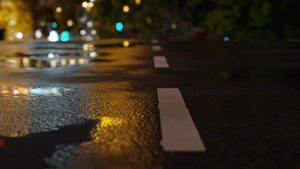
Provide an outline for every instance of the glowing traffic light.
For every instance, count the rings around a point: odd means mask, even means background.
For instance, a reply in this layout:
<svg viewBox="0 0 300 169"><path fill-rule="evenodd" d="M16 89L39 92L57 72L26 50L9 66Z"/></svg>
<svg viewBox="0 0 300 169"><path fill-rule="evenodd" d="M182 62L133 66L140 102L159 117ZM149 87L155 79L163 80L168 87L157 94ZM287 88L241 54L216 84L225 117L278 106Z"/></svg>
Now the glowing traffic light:
<svg viewBox="0 0 300 169"><path fill-rule="evenodd" d="M66 42L70 40L70 35L68 31L65 31L61 33L61 41Z"/></svg>
<svg viewBox="0 0 300 169"><path fill-rule="evenodd" d="M119 21L116 25L116 30L118 31L122 31L123 28L123 24L120 22Z"/></svg>

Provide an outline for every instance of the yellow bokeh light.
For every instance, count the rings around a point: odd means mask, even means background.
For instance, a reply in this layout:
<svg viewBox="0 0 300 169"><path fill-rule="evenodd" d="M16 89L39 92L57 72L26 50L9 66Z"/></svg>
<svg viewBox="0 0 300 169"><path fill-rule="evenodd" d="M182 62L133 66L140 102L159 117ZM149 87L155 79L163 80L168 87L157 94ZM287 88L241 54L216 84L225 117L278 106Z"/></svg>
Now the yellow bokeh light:
<svg viewBox="0 0 300 169"><path fill-rule="evenodd" d="M93 50L94 49L94 45L90 44L89 46L89 50Z"/></svg>
<svg viewBox="0 0 300 169"><path fill-rule="evenodd" d="M61 59L61 65L63 66L67 64L67 60L65 59Z"/></svg>
<svg viewBox="0 0 300 169"><path fill-rule="evenodd" d="M28 95L29 91L26 87L23 91L23 94Z"/></svg>
<svg viewBox="0 0 300 169"><path fill-rule="evenodd" d="M78 60L79 64L84 64L85 62L85 60L84 59L80 59Z"/></svg>
<svg viewBox="0 0 300 169"><path fill-rule="evenodd" d="M62 8L61 7L57 7L56 10L57 13L61 13L62 12Z"/></svg>
<svg viewBox="0 0 300 169"><path fill-rule="evenodd" d="M151 24L152 20L150 17L146 17L148 18L146 20L148 24Z"/></svg>
<svg viewBox="0 0 300 169"><path fill-rule="evenodd" d="M3 89L2 94L6 94L10 92L8 90L4 90Z"/></svg>
<svg viewBox="0 0 300 169"><path fill-rule="evenodd" d="M83 46L83 50L86 51L88 51L89 47L89 45L88 44L84 44Z"/></svg>
<svg viewBox="0 0 300 169"><path fill-rule="evenodd" d="M126 5L123 7L123 11L127 13L129 11L129 7L130 6Z"/></svg>
<svg viewBox="0 0 300 169"><path fill-rule="evenodd" d="M135 2L138 6L141 2L141 0L135 0Z"/></svg>
<svg viewBox="0 0 300 169"><path fill-rule="evenodd" d="M70 59L69 62L70 60L70 65L75 65L76 61L75 59Z"/></svg>
<svg viewBox="0 0 300 169"><path fill-rule="evenodd" d="M92 8L94 5L94 3L93 2L89 2L88 5L88 7Z"/></svg>
<svg viewBox="0 0 300 169"><path fill-rule="evenodd" d="M30 59L28 58L23 58L23 63L25 64L29 63Z"/></svg>
<svg viewBox="0 0 300 169"><path fill-rule="evenodd" d="M129 45L129 41L124 41L123 44L124 47L128 47Z"/></svg>
<svg viewBox="0 0 300 169"><path fill-rule="evenodd" d="M50 66L51 68L55 68L57 66L57 62L53 60L51 61L50 62Z"/></svg>
<svg viewBox="0 0 300 169"><path fill-rule="evenodd" d="M69 27L73 26L74 23L73 22L70 18L67 22L67 24Z"/></svg>

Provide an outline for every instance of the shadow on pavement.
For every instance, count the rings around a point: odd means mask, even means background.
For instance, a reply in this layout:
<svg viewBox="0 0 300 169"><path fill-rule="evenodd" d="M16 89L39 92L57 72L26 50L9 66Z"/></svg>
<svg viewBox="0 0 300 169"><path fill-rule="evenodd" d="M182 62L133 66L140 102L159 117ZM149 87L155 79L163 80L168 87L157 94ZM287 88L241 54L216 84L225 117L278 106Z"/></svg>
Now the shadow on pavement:
<svg viewBox="0 0 300 169"><path fill-rule="evenodd" d="M63 144L77 144L91 140L90 133L94 126L100 121L94 120L87 120L83 123L78 125L70 125L62 127L59 130L55 131L40 133L30 134L26 136L20 137L4 137L0 136L0 140L4 141L4 145L0 149L0 163L1 169L12 168L29 168L33 169L38 168L46 168L48 167L44 160L45 157L50 157L55 150L56 145Z"/></svg>

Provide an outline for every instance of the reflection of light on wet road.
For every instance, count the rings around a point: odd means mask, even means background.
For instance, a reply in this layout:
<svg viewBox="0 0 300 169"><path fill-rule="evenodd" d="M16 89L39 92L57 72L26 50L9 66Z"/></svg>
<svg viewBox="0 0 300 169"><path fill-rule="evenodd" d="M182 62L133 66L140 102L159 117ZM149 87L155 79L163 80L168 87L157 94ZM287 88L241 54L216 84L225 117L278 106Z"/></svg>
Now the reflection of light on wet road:
<svg viewBox="0 0 300 169"><path fill-rule="evenodd" d="M96 143L98 143L94 150L100 149L96 155L98 155L112 161L116 165L124 166L129 164L123 164L128 161L128 157L130 157L130 163L137 168L151 168L152 163L159 164L156 160L157 160L150 151L159 149L159 123L155 117L153 108L155 107L151 101L146 104L148 95L143 92L132 95L132 93L128 92L117 91L116 93L110 93L108 98L102 103L103 107L101 109L101 116L95 113L94 116L102 121L97 125L92 135ZM116 84L109 83L108 85L113 88ZM122 82L122 86L127 86L128 84ZM91 104L98 102L95 98ZM109 166L103 166L105 167L109 168Z"/></svg>
<svg viewBox="0 0 300 169"><path fill-rule="evenodd" d="M57 62L53 60L51 61L50 62L50 66L51 68L55 68L57 66Z"/></svg>
<svg viewBox="0 0 300 169"><path fill-rule="evenodd" d="M61 95L59 88L34 88L16 87L9 87L4 86L0 87L1 94L6 96L9 95Z"/></svg>
<svg viewBox="0 0 300 169"><path fill-rule="evenodd" d="M78 60L79 64L85 64L86 62L86 60L84 59L80 59Z"/></svg>
<svg viewBox="0 0 300 169"><path fill-rule="evenodd" d="M75 65L76 61L75 59L70 59L69 61L70 65Z"/></svg>
<svg viewBox="0 0 300 169"><path fill-rule="evenodd" d="M118 125L124 122L124 121L118 118L104 117L102 117L101 122L101 127L105 127L110 126Z"/></svg>
<svg viewBox="0 0 300 169"><path fill-rule="evenodd" d="M67 64L67 60L65 59L61 59L61 65L64 66Z"/></svg>

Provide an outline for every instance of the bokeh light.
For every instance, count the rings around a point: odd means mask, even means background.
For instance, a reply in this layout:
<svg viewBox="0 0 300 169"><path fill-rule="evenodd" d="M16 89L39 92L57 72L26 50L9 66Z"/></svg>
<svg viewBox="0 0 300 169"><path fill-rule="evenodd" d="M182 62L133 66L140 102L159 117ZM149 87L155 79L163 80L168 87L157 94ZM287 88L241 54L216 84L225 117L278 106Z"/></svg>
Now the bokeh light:
<svg viewBox="0 0 300 169"><path fill-rule="evenodd" d="M124 41L123 44L124 47L128 47L129 45L129 41Z"/></svg>
<svg viewBox="0 0 300 169"><path fill-rule="evenodd" d="M129 6L127 5L126 4L123 8L123 10L125 13L129 12Z"/></svg>
<svg viewBox="0 0 300 169"><path fill-rule="evenodd" d="M119 21L116 25L116 30L118 31L122 31L123 28L123 24L120 22Z"/></svg>

